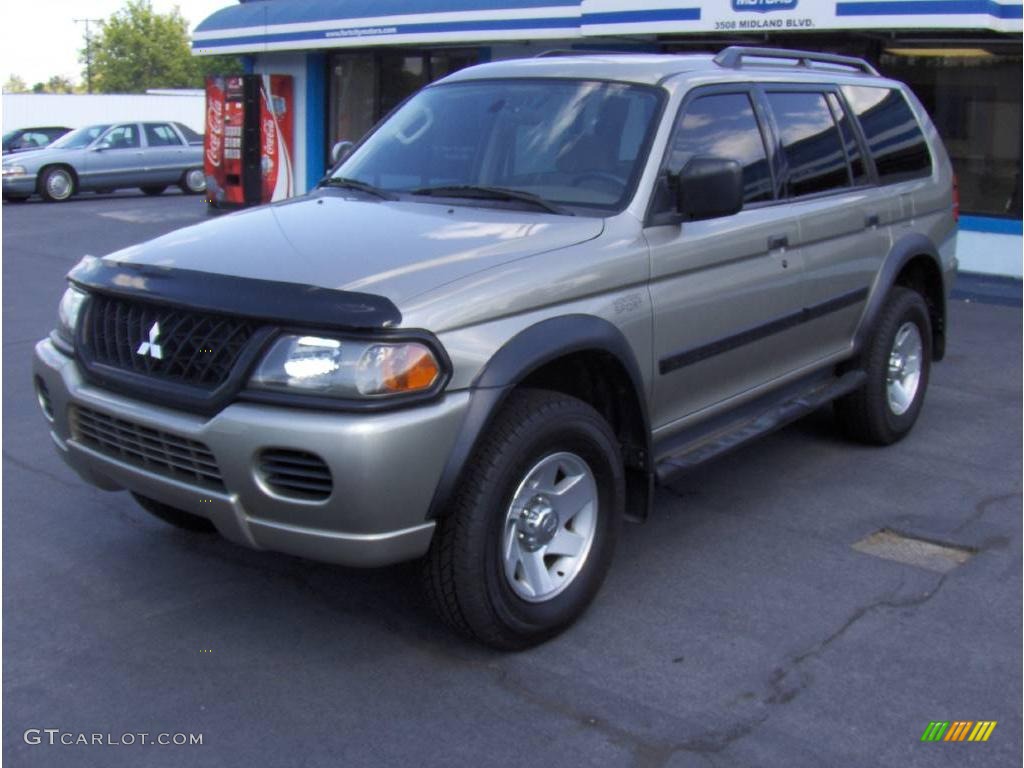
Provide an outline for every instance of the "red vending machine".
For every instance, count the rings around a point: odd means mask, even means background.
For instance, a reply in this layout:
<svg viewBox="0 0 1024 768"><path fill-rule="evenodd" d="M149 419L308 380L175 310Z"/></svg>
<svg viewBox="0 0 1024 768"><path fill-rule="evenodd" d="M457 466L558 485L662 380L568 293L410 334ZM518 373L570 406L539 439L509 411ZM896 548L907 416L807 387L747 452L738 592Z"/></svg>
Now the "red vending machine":
<svg viewBox="0 0 1024 768"><path fill-rule="evenodd" d="M294 195L293 146L293 85L291 75L244 75L227 77L211 76L206 79L206 121L204 143L208 202L213 208L224 209L239 208L281 200Z"/></svg>

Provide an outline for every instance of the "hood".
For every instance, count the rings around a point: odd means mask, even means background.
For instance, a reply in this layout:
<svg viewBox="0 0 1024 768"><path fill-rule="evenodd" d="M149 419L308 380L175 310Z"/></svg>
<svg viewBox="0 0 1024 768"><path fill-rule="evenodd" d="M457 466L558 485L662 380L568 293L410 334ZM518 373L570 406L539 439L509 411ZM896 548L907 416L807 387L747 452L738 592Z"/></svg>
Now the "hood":
<svg viewBox="0 0 1024 768"><path fill-rule="evenodd" d="M14 164L28 166L26 170L33 171L49 160L58 159L67 160L69 153L78 153L82 151L78 149L70 149L45 147L36 149L5 153L3 159L3 164Z"/></svg>
<svg viewBox="0 0 1024 768"><path fill-rule="evenodd" d="M217 218L111 254L106 259L361 292L383 296L397 305L420 293L507 262L574 245L597 237L603 230L603 219L554 215L529 211L428 203L377 201L351 197L331 191Z"/></svg>

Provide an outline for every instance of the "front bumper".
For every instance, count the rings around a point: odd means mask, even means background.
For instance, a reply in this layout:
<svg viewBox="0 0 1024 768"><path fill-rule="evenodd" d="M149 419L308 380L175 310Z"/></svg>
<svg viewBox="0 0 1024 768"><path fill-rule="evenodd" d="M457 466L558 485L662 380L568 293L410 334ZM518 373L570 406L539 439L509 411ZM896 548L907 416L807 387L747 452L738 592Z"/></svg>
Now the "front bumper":
<svg viewBox="0 0 1024 768"><path fill-rule="evenodd" d="M436 523L426 519L437 483L460 428L469 398L466 392L450 393L437 403L384 413L358 414L320 412L235 402L210 419L129 399L91 385L83 379L76 363L45 339L36 345L33 366L35 380L44 384L49 398L51 435L63 459L87 481L105 490L130 490L210 520L224 537L241 545L351 566L380 566L420 557L428 549ZM75 438L70 409L77 406L206 445L214 456L223 481L223 490L213 490L161 472L158 468L124 460ZM280 496L263 481L257 467L257 455L266 448L289 449L315 453L329 466L334 488L327 500L315 501Z"/></svg>
<svg viewBox="0 0 1024 768"><path fill-rule="evenodd" d="M2 179L2 191L4 195L29 196L35 192L36 188L36 179L35 175L19 175L15 176L4 176Z"/></svg>

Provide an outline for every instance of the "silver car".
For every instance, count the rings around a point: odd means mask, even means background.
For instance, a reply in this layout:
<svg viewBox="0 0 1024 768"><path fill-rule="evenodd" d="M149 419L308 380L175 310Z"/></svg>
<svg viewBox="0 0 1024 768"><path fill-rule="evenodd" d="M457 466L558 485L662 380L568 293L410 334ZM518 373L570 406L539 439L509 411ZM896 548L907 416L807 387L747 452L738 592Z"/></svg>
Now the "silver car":
<svg viewBox="0 0 1024 768"><path fill-rule="evenodd" d="M523 648L565 629L591 603L610 565L621 521L645 519L657 485L830 402L842 432L859 441L886 446L908 435L923 406L931 364L945 354L947 298L955 271L956 212L950 163L931 121L909 90L856 59L789 51L731 48L718 55L603 55L496 62L461 71L417 93L374 131L309 195L190 227L101 258L85 258L70 274L55 331L35 348L35 390L57 450L85 480L103 489L131 491L145 509L175 526L214 530L242 545L353 566L375 566L420 558L424 587L443 618L459 631L497 648Z"/></svg>
<svg viewBox="0 0 1024 768"><path fill-rule="evenodd" d="M128 187L139 187L148 195L160 195L168 186L176 185L189 194L200 194L205 190L202 137L183 124L174 122L129 122L88 126L68 133L44 149L20 153L4 158L2 169L2 192L4 201L22 201L37 193L50 202L63 202L81 191L105 192Z"/></svg>

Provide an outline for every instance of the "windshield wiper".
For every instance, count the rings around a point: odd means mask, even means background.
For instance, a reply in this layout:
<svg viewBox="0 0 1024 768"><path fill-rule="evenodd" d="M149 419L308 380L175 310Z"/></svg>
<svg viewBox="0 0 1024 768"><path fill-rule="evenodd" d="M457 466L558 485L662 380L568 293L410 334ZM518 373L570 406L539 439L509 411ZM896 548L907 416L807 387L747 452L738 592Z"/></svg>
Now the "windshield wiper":
<svg viewBox="0 0 1024 768"><path fill-rule="evenodd" d="M524 191L499 187L472 185L449 185L447 186L425 187L411 190L410 194L419 195L458 198L500 200L515 201L527 203L543 209L548 212L561 215L574 215L572 212L551 203L538 195Z"/></svg>
<svg viewBox="0 0 1024 768"><path fill-rule="evenodd" d="M341 188L352 189L376 196L382 199L392 201L397 199L396 196L371 184L354 179L343 177L330 177L321 182L321 186L337 187Z"/></svg>

